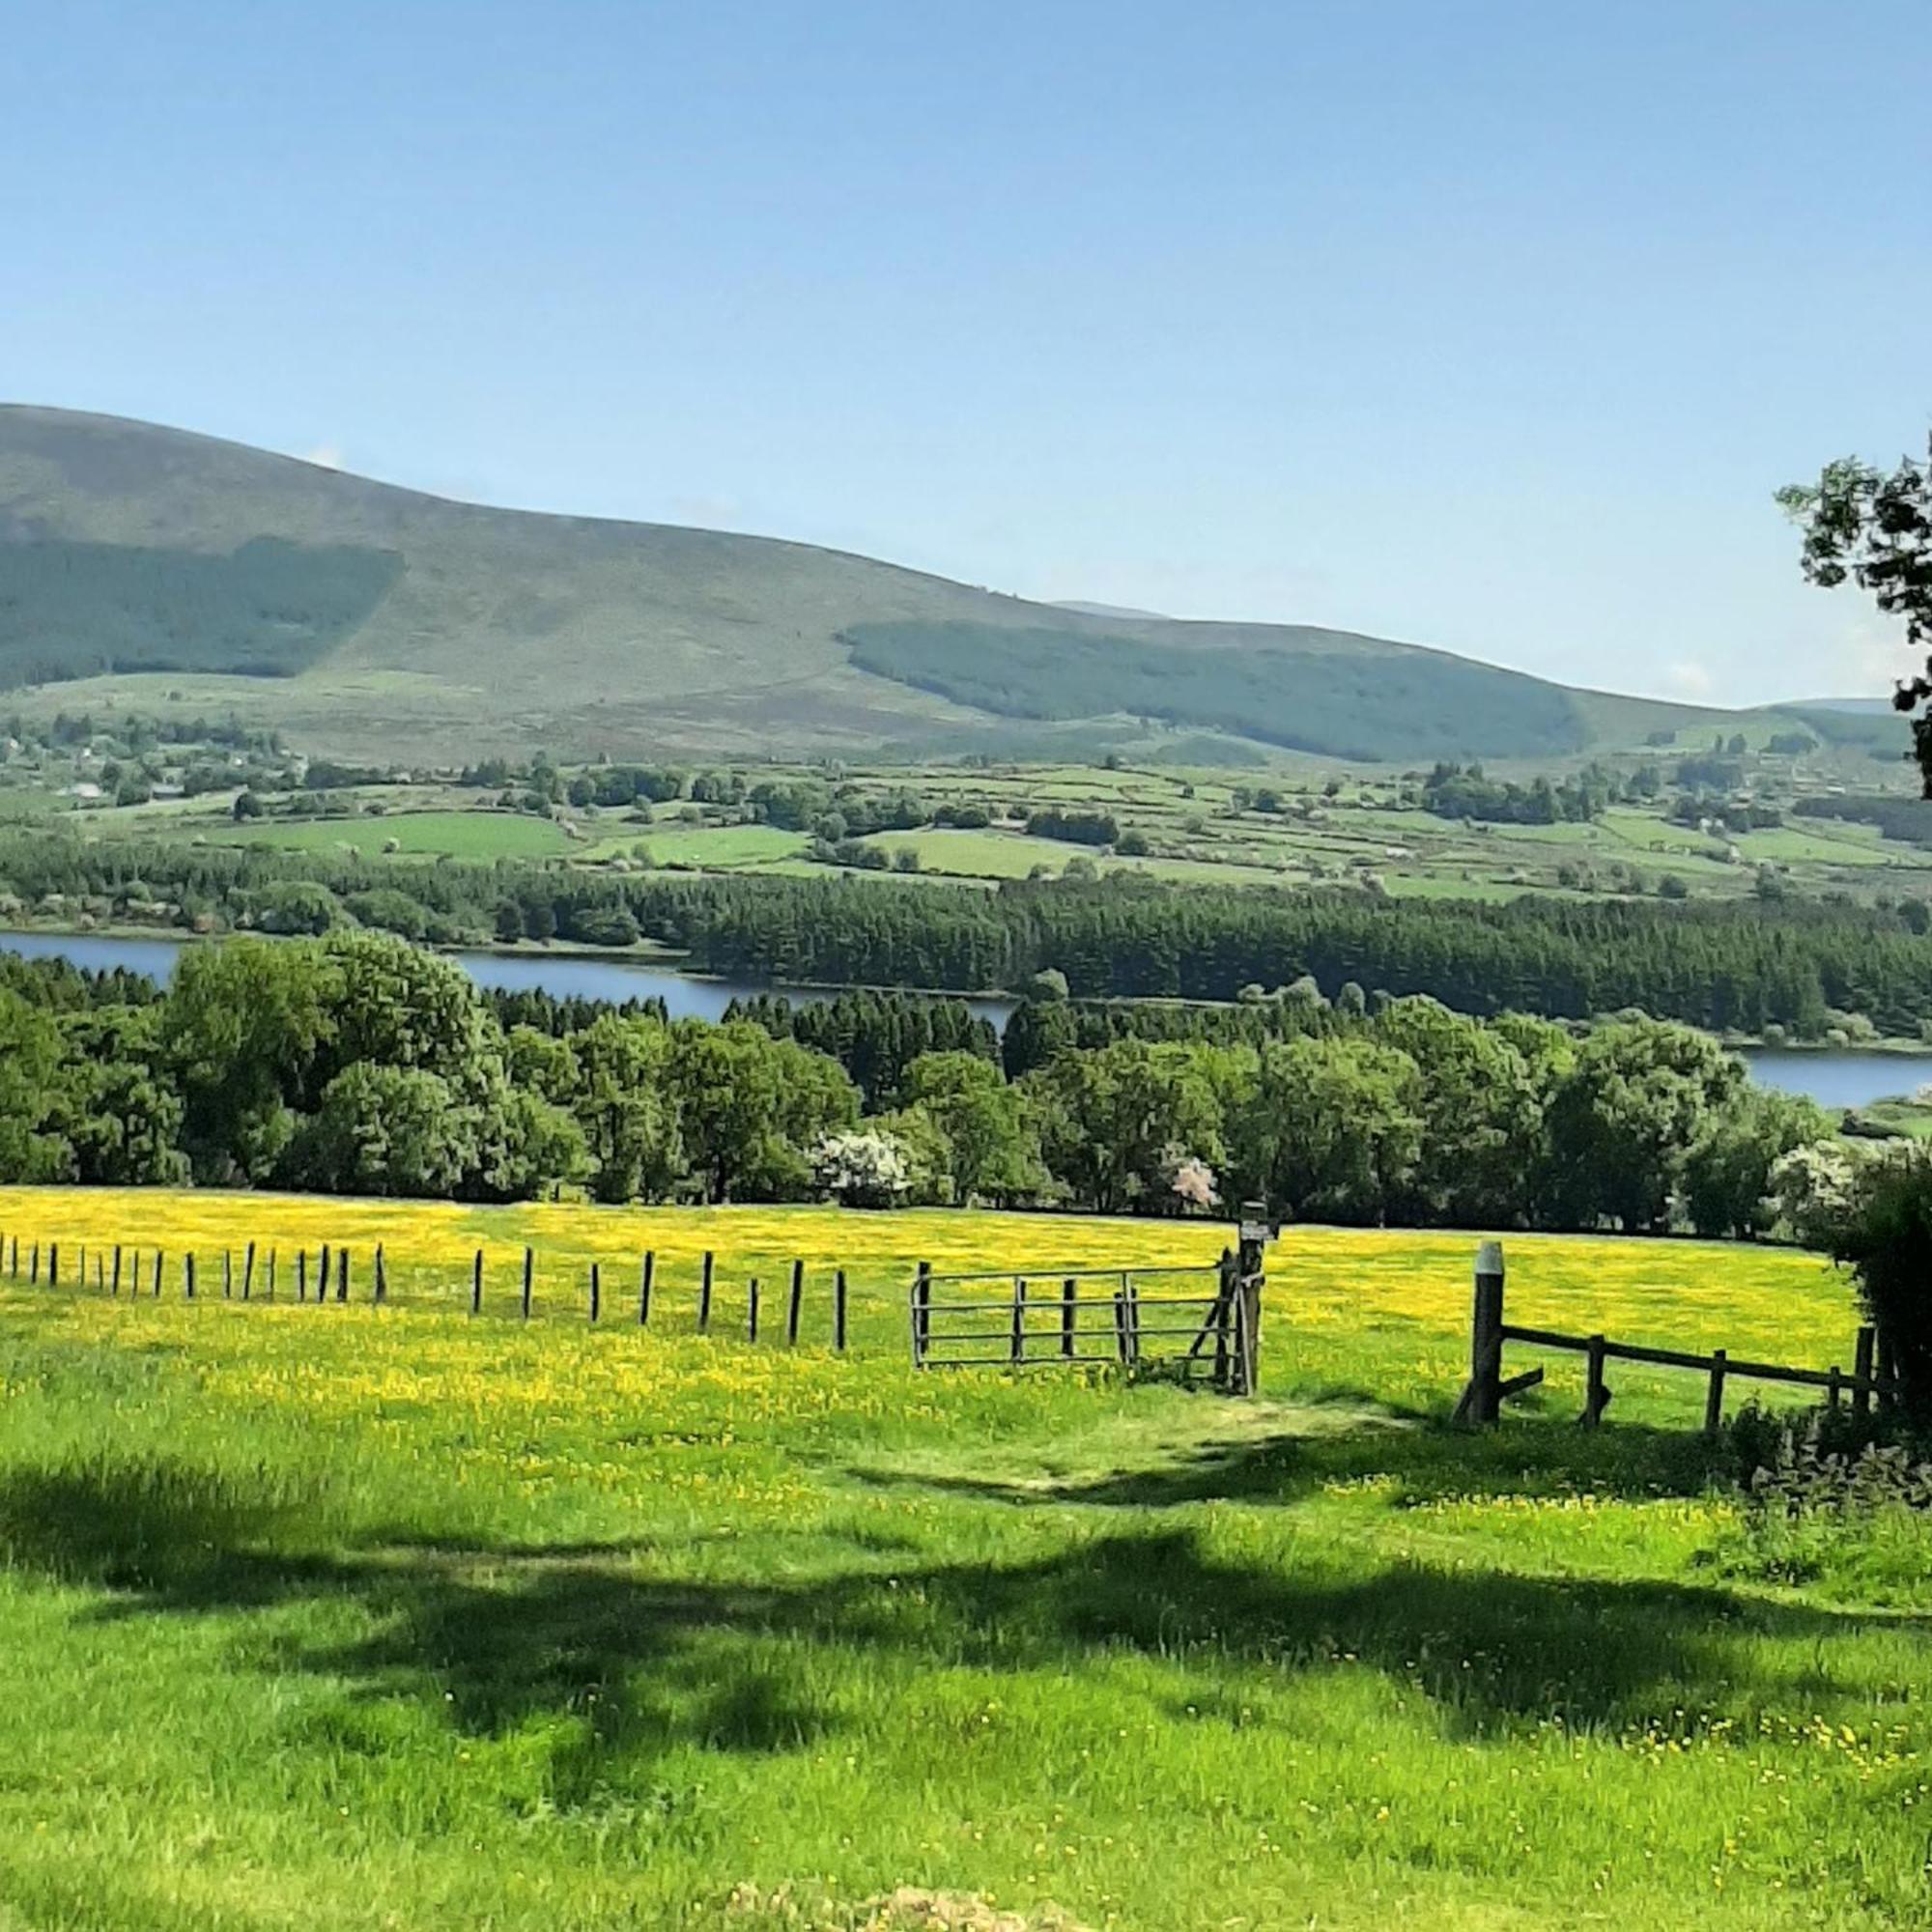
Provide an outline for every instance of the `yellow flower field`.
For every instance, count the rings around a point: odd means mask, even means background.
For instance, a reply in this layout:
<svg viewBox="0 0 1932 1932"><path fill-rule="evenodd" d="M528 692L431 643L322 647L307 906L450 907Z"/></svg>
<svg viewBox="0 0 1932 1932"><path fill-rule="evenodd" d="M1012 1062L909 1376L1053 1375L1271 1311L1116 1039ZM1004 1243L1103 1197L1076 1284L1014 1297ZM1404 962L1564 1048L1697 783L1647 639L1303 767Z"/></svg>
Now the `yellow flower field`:
<svg viewBox="0 0 1932 1932"><path fill-rule="evenodd" d="M1465 1372L1472 1236L1291 1229L1269 1255L1262 1400L1245 1403L1089 1370L916 1374L904 1345L912 1270L1022 1272L1202 1265L1220 1253L1225 1227L973 1213L460 1208L237 1194L5 1191L0 1364L0 1926L257 1932L487 1924L517 1932L665 1925L721 1932L861 1932L895 1895L949 1898L950 1922L1209 1932L1280 1925L1862 1927L1913 1922L1932 1736L1921 1723L1923 1541L1906 1524L1804 1593L1752 1570L1722 1446L1702 1441L1698 1378L1624 1374L1605 1428L1577 1431L1572 1361L1486 1436L1440 1426ZM1848 1354L1856 1315L1846 1284L1811 1257L1767 1248L1510 1236L1510 1312L1531 1322L1826 1363ZM292 1254L351 1251L351 1301L294 1302ZM785 1348L775 1301L795 1256L809 1270L802 1346ZM851 1352L829 1349L829 1280L842 1266L852 1285ZM129 1293L133 1246L166 1256L162 1296ZM632 1294L645 1250L659 1268L650 1328L639 1334ZM713 1332L696 1333L696 1269L717 1255ZM757 1347L744 1333L752 1274L775 1295ZM535 1320L517 1320L523 1244L537 1251ZM488 1262L483 1319L466 1313L476 1246ZM590 1262L604 1270L604 1320L586 1321ZM93 1285L121 1242L124 1293ZM242 1307L239 1261L254 1239L259 1272ZM391 1303L370 1297L380 1240Z"/></svg>

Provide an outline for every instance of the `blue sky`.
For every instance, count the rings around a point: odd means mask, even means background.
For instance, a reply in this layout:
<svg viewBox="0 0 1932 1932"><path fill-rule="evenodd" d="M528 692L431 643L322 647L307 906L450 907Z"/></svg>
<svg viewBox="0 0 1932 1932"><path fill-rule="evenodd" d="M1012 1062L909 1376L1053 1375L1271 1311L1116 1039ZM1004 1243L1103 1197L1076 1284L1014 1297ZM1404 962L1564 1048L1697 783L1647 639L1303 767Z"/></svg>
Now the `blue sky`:
<svg viewBox="0 0 1932 1932"><path fill-rule="evenodd" d="M1885 687L1901 655L1859 603L1805 589L1771 491L1848 450L1887 459L1922 444L1932 413L1930 9L1920 0L1305 4L1052 0L548 0L548 4L0 0L0 397L134 414L331 461L394 481L506 504L731 526L833 544L1041 598L1089 598L1191 615L1327 623L1428 641L1578 682L1734 701Z"/></svg>

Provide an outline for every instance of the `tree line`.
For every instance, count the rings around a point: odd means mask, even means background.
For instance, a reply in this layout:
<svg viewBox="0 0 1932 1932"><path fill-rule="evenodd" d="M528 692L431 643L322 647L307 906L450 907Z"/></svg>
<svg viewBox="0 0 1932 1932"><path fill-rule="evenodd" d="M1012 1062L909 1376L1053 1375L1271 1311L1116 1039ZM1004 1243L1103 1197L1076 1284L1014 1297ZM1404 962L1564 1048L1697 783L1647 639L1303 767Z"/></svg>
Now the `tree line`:
<svg viewBox="0 0 1932 1932"><path fill-rule="evenodd" d="M721 1023L478 990L455 962L384 934L345 932L289 944L242 939L186 950L166 993L17 961L0 982L0 1180L106 1184L216 1184L493 1201L583 1194L598 1201L975 1203L1169 1214L1259 1197L1289 1217L1377 1224L1761 1232L1776 1163L1828 1134L1815 1106L1750 1089L1741 1064L1706 1036L1639 1015L1574 1034L1522 1014L1475 1021L1427 998L1325 1000L1316 991L1175 1023L1163 1037L1154 1008L1090 1013L1045 993L1015 1020L1024 1046L1004 1062L987 1026L959 1003L858 995L811 1007L753 1001Z"/></svg>
<svg viewBox="0 0 1932 1932"><path fill-rule="evenodd" d="M440 944L564 940L621 950L644 938L683 953L694 970L758 981L978 990L1012 989L1042 969L1060 972L1076 997L1225 1000L1310 976L1330 998L1348 981L1397 996L1424 993L1466 1013L1527 1012L1583 1020L1628 1008L1712 1030L1826 1038L1843 1015L1860 1015L1882 1034L1914 1035L1932 1020L1932 953L1919 902L1870 908L1788 898L1778 903L1571 901L1526 896L1499 905L1456 901L1387 901L1357 891L1214 890L1117 875L1092 882L1012 882L993 892L943 891L894 881L624 872L557 863L434 861L180 843L89 842L39 831L0 835L0 915L30 912L71 923L128 922L203 932L248 930L309 936L358 924Z"/></svg>

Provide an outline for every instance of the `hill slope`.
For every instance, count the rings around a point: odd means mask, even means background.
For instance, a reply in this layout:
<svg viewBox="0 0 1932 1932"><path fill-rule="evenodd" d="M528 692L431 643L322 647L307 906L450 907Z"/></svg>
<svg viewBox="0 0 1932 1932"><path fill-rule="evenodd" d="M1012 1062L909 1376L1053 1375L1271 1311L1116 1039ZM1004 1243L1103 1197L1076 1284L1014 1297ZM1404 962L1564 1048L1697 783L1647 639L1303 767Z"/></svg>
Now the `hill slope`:
<svg viewBox="0 0 1932 1932"><path fill-rule="evenodd" d="M761 537L486 508L410 492L233 443L123 419L14 405L0 408L0 681L31 705L198 705L281 724L304 747L344 755L461 757L545 745L562 755L661 752L907 754L983 750L1054 755L1111 747L1204 759L1288 750L1362 761L1461 756L1554 760L1657 729L1730 727L1734 714L1596 696L1409 644L1302 627L1190 623L1030 603L847 554Z"/></svg>

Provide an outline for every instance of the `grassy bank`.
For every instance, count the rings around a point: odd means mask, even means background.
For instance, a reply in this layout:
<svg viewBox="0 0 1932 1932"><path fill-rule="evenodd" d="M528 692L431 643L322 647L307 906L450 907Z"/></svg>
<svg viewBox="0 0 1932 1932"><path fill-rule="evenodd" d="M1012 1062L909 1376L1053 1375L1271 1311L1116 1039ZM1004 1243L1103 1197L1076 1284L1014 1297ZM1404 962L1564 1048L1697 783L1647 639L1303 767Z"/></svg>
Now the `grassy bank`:
<svg viewBox="0 0 1932 1932"><path fill-rule="evenodd" d="M1820 1581L1802 1593L1756 1577L1693 1423L1702 1390L1662 1377L1620 1380L1616 1427L1577 1433L1569 1369L1492 1439L1440 1427L1461 1377L1471 1236L1294 1232L1271 1255L1264 1399L1246 1406L1095 1377L915 1376L905 1362L903 1294L910 1267L1144 1265L1209 1258L1224 1230L1034 1217L458 1208L243 1197L0 1192L0 1229L98 1253L115 1239L202 1256L202 1299L138 1300L0 1285L0 1926L862 1926L895 1887L981 1895L1044 1926L1056 1908L1092 1927L1912 1924L1922 1910L1925 1643L1908 1565L1862 1594ZM1804 1255L1690 1244L1512 1240L1511 1301L1520 1320L1823 1362L1845 1354L1855 1318L1842 1283ZM696 1256L718 1253L722 1326L748 1275L809 1262L808 1348L692 1334ZM589 1260L628 1282L645 1247L660 1257L653 1324L583 1319ZM348 1242L358 1297L346 1307L289 1304L290 1250ZM221 1301L218 1253L278 1243L277 1302ZM852 1278L854 1351L829 1352L816 1286L838 1264ZM523 1241L542 1257L533 1322L511 1314ZM484 1319L462 1314L476 1243L492 1264ZM390 1264L392 1306L363 1302L376 1240Z"/></svg>

